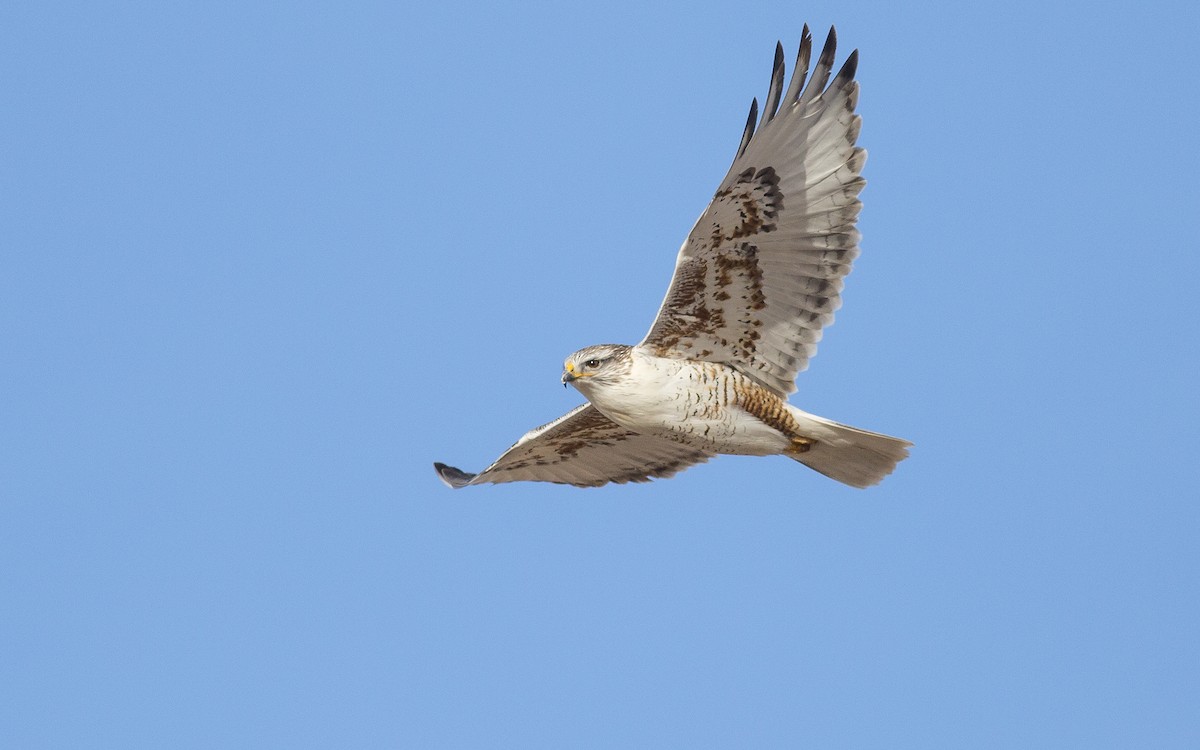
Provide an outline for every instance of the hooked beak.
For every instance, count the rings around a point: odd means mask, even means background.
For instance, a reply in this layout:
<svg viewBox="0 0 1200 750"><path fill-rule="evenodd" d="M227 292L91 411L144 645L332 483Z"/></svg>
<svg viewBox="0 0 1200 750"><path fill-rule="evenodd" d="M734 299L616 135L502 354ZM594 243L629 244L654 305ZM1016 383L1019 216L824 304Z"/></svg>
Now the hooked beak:
<svg viewBox="0 0 1200 750"><path fill-rule="evenodd" d="M567 384L577 379L578 377L575 373L575 368L573 363L568 363L565 368L561 380L564 387L565 388Z"/></svg>

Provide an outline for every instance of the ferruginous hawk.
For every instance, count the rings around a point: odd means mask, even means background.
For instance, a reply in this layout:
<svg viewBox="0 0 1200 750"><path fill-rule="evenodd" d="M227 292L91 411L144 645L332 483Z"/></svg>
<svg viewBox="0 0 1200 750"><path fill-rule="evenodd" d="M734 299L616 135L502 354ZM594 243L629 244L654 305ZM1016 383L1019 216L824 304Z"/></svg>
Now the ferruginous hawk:
<svg viewBox="0 0 1200 750"><path fill-rule="evenodd" d="M436 462L437 473L451 487L528 480L590 486L663 478L719 454L784 455L851 487L876 485L908 454L909 442L843 425L800 410L785 401L839 305L843 281L859 251L856 227L865 151L855 146L862 119L854 113L859 88L855 78L857 51L832 75L837 36L832 28L806 85L813 39L805 25L793 77L786 89L782 46L777 45L770 85L760 121L754 100L732 167L680 249L672 281L651 330L639 345L593 345L568 356L561 381L578 389L590 402L525 435L488 468L476 475Z"/></svg>

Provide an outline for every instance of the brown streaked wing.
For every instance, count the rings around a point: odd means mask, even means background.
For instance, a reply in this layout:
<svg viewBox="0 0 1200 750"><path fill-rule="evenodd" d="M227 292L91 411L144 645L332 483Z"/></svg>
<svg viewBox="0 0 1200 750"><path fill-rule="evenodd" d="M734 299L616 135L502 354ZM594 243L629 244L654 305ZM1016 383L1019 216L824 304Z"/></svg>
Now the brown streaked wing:
<svg viewBox="0 0 1200 750"><path fill-rule="evenodd" d="M837 39L832 29L807 85L805 81L813 38L805 26L794 78L783 94L782 57L777 53L766 104L756 132L753 112L730 171L679 251L674 276L655 321L641 345L658 356L709 361L730 365L783 396L795 390L794 377L806 367L841 301L842 280L859 251L856 222L861 206L857 196L865 183L860 176L866 153L855 145L862 120L854 113L859 88L854 78L858 51L853 52L830 84Z"/></svg>
<svg viewBox="0 0 1200 750"><path fill-rule="evenodd" d="M489 467L476 475L437 462L434 466L443 481L454 489L476 484L521 481L543 481L585 487L601 486L608 483L644 482L654 478L668 477L687 467L708 460L713 455L665 439L632 432L611 421L590 404L585 404L554 421L527 433Z"/></svg>

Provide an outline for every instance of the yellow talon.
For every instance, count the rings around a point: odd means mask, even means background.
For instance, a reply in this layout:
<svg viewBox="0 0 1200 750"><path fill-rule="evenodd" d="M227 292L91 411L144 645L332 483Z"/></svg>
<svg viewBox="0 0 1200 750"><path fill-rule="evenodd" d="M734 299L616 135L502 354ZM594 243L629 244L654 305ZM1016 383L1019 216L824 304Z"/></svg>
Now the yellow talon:
<svg viewBox="0 0 1200 750"><path fill-rule="evenodd" d="M783 452L789 454L799 454L809 451L816 441L812 439L803 437L792 437L790 446Z"/></svg>

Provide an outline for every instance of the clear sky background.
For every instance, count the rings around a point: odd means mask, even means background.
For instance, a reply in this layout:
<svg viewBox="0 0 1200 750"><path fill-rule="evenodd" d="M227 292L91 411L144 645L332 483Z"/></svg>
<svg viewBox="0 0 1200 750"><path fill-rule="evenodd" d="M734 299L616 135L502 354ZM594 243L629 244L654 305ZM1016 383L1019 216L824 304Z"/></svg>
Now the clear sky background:
<svg viewBox="0 0 1200 750"><path fill-rule="evenodd" d="M703 3L4 3L0 20L0 748L729 748L1194 748L1200 746L1200 533L1198 368L1200 12L1194 3L747 3ZM581 402L558 383L563 356L589 343L639 341L663 296L679 244L729 166L751 97L765 95L776 38L793 54L806 20L819 38L836 23L844 55L859 47L866 171L863 250L836 321L792 401L817 414L914 440L913 457L878 488L852 491L787 460L723 457L664 482L589 490L525 483L452 492L435 478L434 459L478 471L521 434Z"/></svg>

